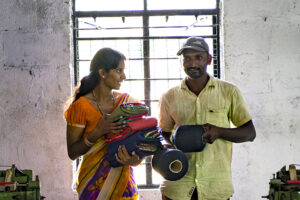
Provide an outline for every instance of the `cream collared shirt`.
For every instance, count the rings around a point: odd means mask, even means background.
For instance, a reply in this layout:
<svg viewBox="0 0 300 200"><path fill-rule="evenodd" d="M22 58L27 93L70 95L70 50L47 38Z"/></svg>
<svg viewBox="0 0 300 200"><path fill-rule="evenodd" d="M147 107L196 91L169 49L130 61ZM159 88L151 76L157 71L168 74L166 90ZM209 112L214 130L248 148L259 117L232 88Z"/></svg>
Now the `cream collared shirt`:
<svg viewBox="0 0 300 200"><path fill-rule="evenodd" d="M180 85L171 89L161 97L159 105L160 109L159 118L159 126L164 131L169 132L173 132L178 125L192 125L209 123L219 127L230 128L232 124L237 127L241 126L251 119L242 96L237 87L227 82L210 77L208 83L198 96L189 90L184 79ZM189 163L189 168L187 174L181 179L177 181L164 181L161 185L161 190L164 195L174 200L189 200L196 186L199 200L224 200L229 198L233 193L233 189L231 177L232 143L218 138L213 144L207 144L204 150L201 152L186 153Z"/></svg>

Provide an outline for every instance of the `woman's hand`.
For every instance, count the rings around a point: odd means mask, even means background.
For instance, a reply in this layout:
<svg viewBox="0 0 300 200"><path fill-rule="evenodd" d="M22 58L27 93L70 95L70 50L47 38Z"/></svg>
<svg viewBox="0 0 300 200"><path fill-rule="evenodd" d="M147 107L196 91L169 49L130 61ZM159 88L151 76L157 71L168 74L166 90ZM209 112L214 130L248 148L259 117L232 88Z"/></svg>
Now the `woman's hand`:
<svg viewBox="0 0 300 200"><path fill-rule="evenodd" d="M118 149L118 153L115 154L116 160L120 163L124 165L130 165L134 166L138 165L143 161L139 157L135 152L132 152L132 155L129 154L124 145L120 145Z"/></svg>
<svg viewBox="0 0 300 200"><path fill-rule="evenodd" d="M101 137L105 134L110 133L117 133L123 131L123 130L125 126L125 122L118 122L119 119L123 117L108 118L109 115L106 114L99 120L97 125L95 129L87 136L89 141L94 142L95 142Z"/></svg>
<svg viewBox="0 0 300 200"><path fill-rule="evenodd" d="M99 121L96 128L97 128L101 131L103 135L110 132L115 133L121 132L125 126L125 122L117 122L123 117L108 118L109 114L108 116L107 114L103 116Z"/></svg>

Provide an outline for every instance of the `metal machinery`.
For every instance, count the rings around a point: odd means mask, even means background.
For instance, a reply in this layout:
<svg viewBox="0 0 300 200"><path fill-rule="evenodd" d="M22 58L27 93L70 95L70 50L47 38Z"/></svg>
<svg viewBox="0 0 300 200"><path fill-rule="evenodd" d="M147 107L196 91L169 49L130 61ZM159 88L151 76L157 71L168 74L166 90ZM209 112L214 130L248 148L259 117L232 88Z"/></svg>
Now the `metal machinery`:
<svg viewBox="0 0 300 200"><path fill-rule="evenodd" d="M46 198L42 196L40 194L40 188L38 176L37 175L34 181L32 179L32 170L21 170L15 167L13 164L11 168L6 170L0 171L0 200L40 200Z"/></svg>
<svg viewBox="0 0 300 200"><path fill-rule="evenodd" d="M269 193L267 196L263 196L262 198L266 198L272 200L300 200L300 170L295 168L298 165L289 165L289 169L287 170L286 171L286 166L283 166L280 171L279 171L275 174L273 174L273 178L271 179L269 183L270 187L269 189Z"/></svg>

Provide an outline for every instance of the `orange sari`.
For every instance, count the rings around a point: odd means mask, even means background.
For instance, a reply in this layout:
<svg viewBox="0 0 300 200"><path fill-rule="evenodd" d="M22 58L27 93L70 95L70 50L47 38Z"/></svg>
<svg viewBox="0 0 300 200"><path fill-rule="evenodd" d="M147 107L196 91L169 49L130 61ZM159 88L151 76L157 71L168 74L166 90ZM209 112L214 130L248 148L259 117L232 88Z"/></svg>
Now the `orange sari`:
<svg viewBox="0 0 300 200"><path fill-rule="evenodd" d="M134 200L138 199L138 193L136 184L134 178L132 167L127 165L122 167L112 168L107 160L107 142L100 138L95 145L84 155L77 173L77 190L80 200L105 200L110 199L119 200ZM72 103L65 113L65 118L69 125L85 128L83 136L84 137L92 131L96 126L99 120L103 115L91 105L85 97L80 97L78 100ZM121 104L130 101L130 96L124 93L113 110ZM132 100L136 102L138 100Z"/></svg>

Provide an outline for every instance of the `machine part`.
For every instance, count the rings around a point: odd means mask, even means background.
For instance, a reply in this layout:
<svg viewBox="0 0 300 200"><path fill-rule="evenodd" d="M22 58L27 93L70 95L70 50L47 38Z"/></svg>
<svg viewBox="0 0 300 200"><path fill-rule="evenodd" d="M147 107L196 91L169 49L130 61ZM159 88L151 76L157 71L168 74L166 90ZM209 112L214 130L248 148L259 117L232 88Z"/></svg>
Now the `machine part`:
<svg viewBox="0 0 300 200"><path fill-rule="evenodd" d="M297 180L297 174L295 165L289 165L290 180Z"/></svg>
<svg viewBox="0 0 300 200"><path fill-rule="evenodd" d="M289 170L286 170L286 166L283 166L280 171L276 172L276 174L273 174L273 178L271 180L270 178L269 186L270 186L269 190L269 194L266 196L262 196L262 198L266 198L272 200L300 200L300 170L297 170L296 167L298 165L291 164L293 165L289 165Z"/></svg>
<svg viewBox="0 0 300 200"><path fill-rule="evenodd" d="M46 197L41 196L40 193L40 186L38 178L38 176L36 176L36 180L32 181L32 170L21 170L15 167L13 164L11 168L6 170L0 171L0 200L41 200L45 198Z"/></svg>
<svg viewBox="0 0 300 200"><path fill-rule="evenodd" d="M12 170L11 169L7 169L6 172L5 178L5 182L11 182L12 180Z"/></svg>

